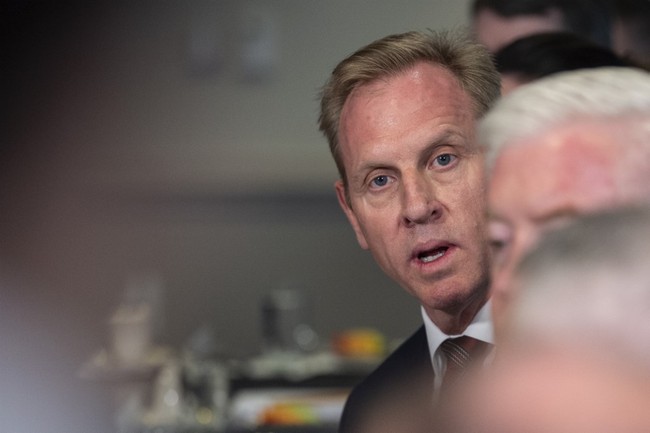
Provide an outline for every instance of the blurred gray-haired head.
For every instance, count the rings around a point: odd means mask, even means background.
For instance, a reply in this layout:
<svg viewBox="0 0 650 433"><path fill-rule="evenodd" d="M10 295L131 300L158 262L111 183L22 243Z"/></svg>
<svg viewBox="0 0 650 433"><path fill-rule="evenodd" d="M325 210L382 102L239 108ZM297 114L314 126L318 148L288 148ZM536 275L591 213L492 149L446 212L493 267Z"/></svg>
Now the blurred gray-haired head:
<svg viewBox="0 0 650 433"><path fill-rule="evenodd" d="M510 332L515 341L536 340L592 345L605 347L650 366L650 207L634 207L580 217L567 226L549 233L531 253L523 260L515 278L520 294L511 311Z"/></svg>
<svg viewBox="0 0 650 433"><path fill-rule="evenodd" d="M650 149L650 73L640 69L623 67L605 67L557 73L521 87L499 100L480 122L478 128L478 136L481 143L487 147L487 164L491 168L503 148L511 145L516 141L522 144L522 139L541 133L551 128L558 127L579 119L599 119L604 121L626 117L640 116L641 122L633 139L646 142Z"/></svg>

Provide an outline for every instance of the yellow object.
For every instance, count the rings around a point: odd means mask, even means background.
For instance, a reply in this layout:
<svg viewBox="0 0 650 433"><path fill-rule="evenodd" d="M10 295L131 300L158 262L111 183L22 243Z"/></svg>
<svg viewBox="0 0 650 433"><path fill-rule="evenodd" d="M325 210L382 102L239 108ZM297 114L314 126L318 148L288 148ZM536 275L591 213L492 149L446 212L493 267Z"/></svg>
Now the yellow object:
<svg viewBox="0 0 650 433"><path fill-rule="evenodd" d="M315 424L318 420L314 411L310 406L299 403L278 403L271 406L262 412L259 422L260 425L298 425Z"/></svg>
<svg viewBox="0 0 650 433"><path fill-rule="evenodd" d="M381 356L385 354L386 348L386 342L384 336L379 332L373 329L367 328L358 328L349 330L342 332L334 337L332 343L334 351L341 355L356 357L362 357Z"/></svg>

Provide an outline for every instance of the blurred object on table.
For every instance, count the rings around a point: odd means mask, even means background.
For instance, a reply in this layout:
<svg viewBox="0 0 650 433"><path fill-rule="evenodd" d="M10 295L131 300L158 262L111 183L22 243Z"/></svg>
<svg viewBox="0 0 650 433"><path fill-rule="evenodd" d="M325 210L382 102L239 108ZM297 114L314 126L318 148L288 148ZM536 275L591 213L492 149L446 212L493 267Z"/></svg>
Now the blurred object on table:
<svg viewBox="0 0 650 433"><path fill-rule="evenodd" d="M236 428L249 428L254 429L266 426L301 426L305 428L319 426L336 426L340 417L344 403L348 394L348 389L332 389L306 388L304 389L289 389L247 390L241 392L233 398L230 411L230 417L231 425Z"/></svg>
<svg viewBox="0 0 650 433"><path fill-rule="evenodd" d="M261 308L262 322L263 351L267 353L272 352L309 352L317 349L319 345L319 337L308 322L308 318L310 314L308 297L302 290L290 288L280 288L272 291L264 297Z"/></svg>
<svg viewBox="0 0 650 433"><path fill-rule="evenodd" d="M242 359L226 358L212 328L200 324L179 349L163 346L154 335L155 317L160 315L160 279L129 278L126 293L108 321L108 344L97 352L80 370L81 377L104 385L113 395L115 432L120 433L181 433L190 432L223 433L257 431L335 432L344 404L351 389L380 363L390 351L386 337L376 329L360 327L337 332L325 345L311 326L308 297L302 291L286 287L270 292L262 301L262 346L258 354Z"/></svg>
<svg viewBox="0 0 650 433"><path fill-rule="evenodd" d="M332 348L334 352L342 356L357 358L374 358L386 356L387 346L385 338L379 331L369 328L359 328L357 329L352 329L341 332L333 337L332 342Z"/></svg>

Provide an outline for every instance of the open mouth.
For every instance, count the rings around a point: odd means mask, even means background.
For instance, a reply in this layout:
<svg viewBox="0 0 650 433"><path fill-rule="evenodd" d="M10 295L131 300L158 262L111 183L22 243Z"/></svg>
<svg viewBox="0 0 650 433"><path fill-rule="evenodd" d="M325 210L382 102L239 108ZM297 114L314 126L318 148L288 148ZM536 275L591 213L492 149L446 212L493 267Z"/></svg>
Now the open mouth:
<svg viewBox="0 0 650 433"><path fill-rule="evenodd" d="M444 246L420 252L417 256L418 260L424 263L430 263L444 256L447 251L450 247Z"/></svg>

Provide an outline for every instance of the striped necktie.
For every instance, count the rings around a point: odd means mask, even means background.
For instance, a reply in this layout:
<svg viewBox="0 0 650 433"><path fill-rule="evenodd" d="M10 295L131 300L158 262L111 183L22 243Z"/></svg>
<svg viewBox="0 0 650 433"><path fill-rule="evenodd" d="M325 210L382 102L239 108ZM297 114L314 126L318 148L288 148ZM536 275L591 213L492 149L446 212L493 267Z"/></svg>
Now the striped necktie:
<svg viewBox="0 0 650 433"><path fill-rule="evenodd" d="M446 340L441 344L440 348L446 357L447 361L446 371L443 377L442 386L441 390L444 392L453 386L463 375L470 364L475 361L482 359L491 345L482 341L466 336L455 338L450 338Z"/></svg>

